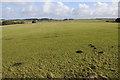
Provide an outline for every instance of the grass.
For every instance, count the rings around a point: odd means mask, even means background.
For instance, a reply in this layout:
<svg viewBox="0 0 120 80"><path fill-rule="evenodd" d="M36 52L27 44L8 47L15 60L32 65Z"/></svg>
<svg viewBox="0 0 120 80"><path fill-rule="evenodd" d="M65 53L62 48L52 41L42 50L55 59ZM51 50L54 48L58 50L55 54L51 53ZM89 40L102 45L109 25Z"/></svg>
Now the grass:
<svg viewBox="0 0 120 80"><path fill-rule="evenodd" d="M6 25L8 26L3 27L3 74L3 78L56 78L93 78L97 77L108 78L118 78L118 24L116 23L107 23L100 20L75 20L71 21L63 21L43 22L32 24ZM97 49L95 50L91 47L88 45L90 44L94 45ZM76 51L83 51L83 53L76 53ZM103 54L99 54L100 50L101 51L105 52ZM17 65L14 65L18 63L21 63Z"/></svg>

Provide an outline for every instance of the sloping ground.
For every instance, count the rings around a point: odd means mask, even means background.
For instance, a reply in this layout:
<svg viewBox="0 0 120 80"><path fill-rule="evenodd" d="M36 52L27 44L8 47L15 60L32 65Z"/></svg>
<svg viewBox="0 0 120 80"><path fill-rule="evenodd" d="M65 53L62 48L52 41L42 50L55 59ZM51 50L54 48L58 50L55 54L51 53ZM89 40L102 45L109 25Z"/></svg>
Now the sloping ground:
<svg viewBox="0 0 120 80"><path fill-rule="evenodd" d="M118 78L118 24L116 23L106 23L99 20L76 20L72 21L48 22L43 22L34 24L30 24L10 25L3 28L3 78L36 78L88 78L106 78L104 79L113 78Z"/></svg>

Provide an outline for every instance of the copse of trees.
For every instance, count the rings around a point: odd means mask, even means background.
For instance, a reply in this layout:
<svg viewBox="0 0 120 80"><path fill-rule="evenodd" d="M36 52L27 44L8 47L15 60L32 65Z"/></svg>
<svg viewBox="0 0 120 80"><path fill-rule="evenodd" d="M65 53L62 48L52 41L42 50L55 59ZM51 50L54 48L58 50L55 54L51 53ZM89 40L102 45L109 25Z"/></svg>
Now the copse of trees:
<svg viewBox="0 0 120 80"><path fill-rule="evenodd" d="M2 21L2 25L8 25L15 24L15 22L13 21Z"/></svg>
<svg viewBox="0 0 120 80"><path fill-rule="evenodd" d="M68 19L64 19L63 21L70 20Z"/></svg>
<svg viewBox="0 0 120 80"><path fill-rule="evenodd" d="M71 20L75 20L73 19L68 19Z"/></svg>
<svg viewBox="0 0 120 80"><path fill-rule="evenodd" d="M119 23L120 23L120 18L117 18L115 21Z"/></svg>
<svg viewBox="0 0 120 80"><path fill-rule="evenodd" d="M71 19L65 19L62 21L71 20L75 20L73 19L69 18Z"/></svg>
<svg viewBox="0 0 120 80"><path fill-rule="evenodd" d="M9 20L7 21L2 21L2 25L6 25L17 24L24 24L24 22L22 21L13 21Z"/></svg>
<svg viewBox="0 0 120 80"><path fill-rule="evenodd" d="M38 20L33 20L32 23L36 23L37 21Z"/></svg>

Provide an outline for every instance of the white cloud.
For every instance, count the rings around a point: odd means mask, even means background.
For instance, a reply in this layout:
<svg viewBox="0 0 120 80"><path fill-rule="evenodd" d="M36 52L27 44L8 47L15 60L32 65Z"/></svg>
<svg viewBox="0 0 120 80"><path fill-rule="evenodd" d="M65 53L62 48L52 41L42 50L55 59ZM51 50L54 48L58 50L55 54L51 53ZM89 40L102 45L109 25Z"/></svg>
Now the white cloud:
<svg viewBox="0 0 120 80"><path fill-rule="evenodd" d="M68 6L65 5L61 2L54 3L50 2L48 3L47 1L45 4L44 2L43 9L43 13L44 13L48 16L54 17L58 17L67 16L69 14L70 16L71 10Z"/></svg>
<svg viewBox="0 0 120 80"><path fill-rule="evenodd" d="M89 8L89 6L85 4L79 4L79 8Z"/></svg>
<svg viewBox="0 0 120 80"><path fill-rule="evenodd" d="M107 3L101 3L101 2L98 2L97 4L94 5L97 7L95 9L93 9L93 12L95 16L101 16L101 17L117 17L117 14L118 14L118 8L117 5L118 3L108 3L108 4ZM109 4L109 5L108 5Z"/></svg>
<svg viewBox="0 0 120 80"><path fill-rule="evenodd" d="M6 7L7 10L10 11L11 11L11 8L10 7Z"/></svg>
<svg viewBox="0 0 120 80"><path fill-rule="evenodd" d="M96 7L107 7L109 5L107 3L97 2L97 3L93 5Z"/></svg>
<svg viewBox="0 0 120 80"><path fill-rule="evenodd" d="M97 2L96 4L92 4L94 5L90 7L89 6L85 4L81 4L76 8L74 9L73 13L74 17L78 17L83 18L81 17L85 18L83 17L89 17L93 18L98 17L117 17L118 15L118 8L117 4L119 3L107 3ZM89 7L86 7L87 6Z"/></svg>
<svg viewBox="0 0 120 80"><path fill-rule="evenodd" d="M37 15L39 10L38 9L35 5L29 5L29 6L22 8L20 14L21 12L27 16L36 16Z"/></svg>
<svg viewBox="0 0 120 80"><path fill-rule="evenodd" d="M49 2L45 2L47 3L44 3L43 10L44 13L49 13L47 14L51 13L51 9L53 5L53 4Z"/></svg>
<svg viewBox="0 0 120 80"><path fill-rule="evenodd" d="M112 2L110 1L118 2L120 0L0 0L3 2L52 2L50 1L57 2L59 1L64 2L99 2L97 1L106 2Z"/></svg>
<svg viewBox="0 0 120 80"><path fill-rule="evenodd" d="M67 6L65 5L61 2L56 2L58 3L54 6L56 7L55 10L56 14L59 15L65 15L63 16L70 14L71 13L71 9Z"/></svg>
<svg viewBox="0 0 120 80"><path fill-rule="evenodd" d="M27 2L3 2L3 4L12 5L25 5L29 3Z"/></svg>
<svg viewBox="0 0 120 80"><path fill-rule="evenodd" d="M17 9L7 6L4 11L3 9L4 14L5 12L4 17L24 17L22 18L29 17L38 17L38 18L42 17L57 18L88 18L103 17L117 17L118 15L118 3L112 2L113 3L108 3L98 2L94 4L92 4L92 6L82 3L77 6L78 7L72 8L70 7L61 2L55 2L57 3L50 2L46 2L44 3L40 3L40 5L36 5L31 3L27 4L28 3L17 3L11 4L16 6L19 5L19 9L18 7ZM23 4L24 6L24 7L22 6Z"/></svg>
<svg viewBox="0 0 120 80"><path fill-rule="evenodd" d="M1 0L1 2L33 2L38 0Z"/></svg>
<svg viewBox="0 0 120 80"><path fill-rule="evenodd" d="M12 8L8 7L5 7L7 8L2 9L2 17L8 18L12 18L15 17L15 12Z"/></svg>

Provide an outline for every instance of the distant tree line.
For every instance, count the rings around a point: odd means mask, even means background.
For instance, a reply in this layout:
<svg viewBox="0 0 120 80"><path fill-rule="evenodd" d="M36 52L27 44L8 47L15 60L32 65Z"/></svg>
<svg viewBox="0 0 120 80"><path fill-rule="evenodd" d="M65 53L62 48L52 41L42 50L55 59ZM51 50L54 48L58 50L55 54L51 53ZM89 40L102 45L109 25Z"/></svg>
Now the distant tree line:
<svg viewBox="0 0 120 80"><path fill-rule="evenodd" d="M35 18L31 18L29 19L21 19L7 20L2 20L2 23L1 21L0 25L6 25L17 24L21 24L32 23L36 23L38 21L62 21L71 20L75 20L73 19L62 19L64 20L55 19L43 18L39 19Z"/></svg>
<svg viewBox="0 0 120 80"><path fill-rule="evenodd" d="M119 23L120 23L120 18L117 18L115 21Z"/></svg>
<svg viewBox="0 0 120 80"><path fill-rule="evenodd" d="M71 18L69 19L65 18L67 19L63 19L63 21L70 20L75 20Z"/></svg>
<svg viewBox="0 0 120 80"><path fill-rule="evenodd" d="M9 20L5 20L1 22L0 25L6 25L19 24L26 24L27 22L32 23L36 23L38 21L36 20L27 21L21 20L23 21L13 20L15 21Z"/></svg>
<svg viewBox="0 0 120 80"><path fill-rule="evenodd" d="M2 25L6 25L17 24L24 24L24 22L22 21L13 21L9 20L7 21L2 21Z"/></svg>
<svg viewBox="0 0 120 80"><path fill-rule="evenodd" d="M120 18L116 18L118 19L109 19L105 22L110 22L117 23L115 22L120 23Z"/></svg>
<svg viewBox="0 0 120 80"><path fill-rule="evenodd" d="M31 18L29 19L23 19L26 20L30 20L34 21L32 20L41 21L59 21L59 19L55 19L43 18L39 19L35 18ZM68 20L75 20L73 19L63 19L63 21Z"/></svg>

